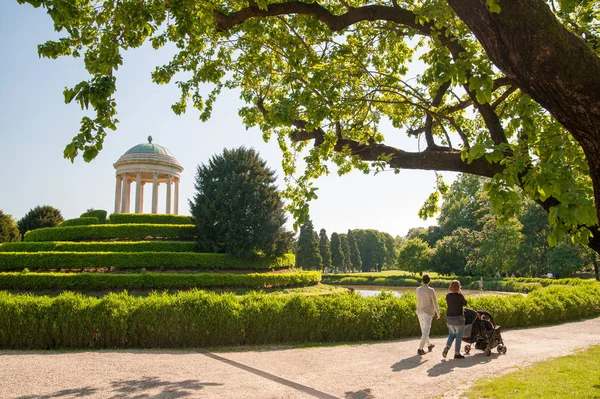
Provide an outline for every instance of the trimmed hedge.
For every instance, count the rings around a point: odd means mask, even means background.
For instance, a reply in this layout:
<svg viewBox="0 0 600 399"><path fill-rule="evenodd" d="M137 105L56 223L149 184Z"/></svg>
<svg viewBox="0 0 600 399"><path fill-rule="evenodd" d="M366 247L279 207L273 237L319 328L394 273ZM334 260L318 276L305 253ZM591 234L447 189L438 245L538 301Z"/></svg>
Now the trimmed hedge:
<svg viewBox="0 0 600 399"><path fill-rule="evenodd" d="M110 214L109 223L114 224L172 224L170 225L181 224L185 225L194 224L193 218L189 216L168 214L146 214L124 213L118 214Z"/></svg>
<svg viewBox="0 0 600 399"><path fill-rule="evenodd" d="M78 290L133 289L178 289L201 288L229 288L240 287L258 289L273 287L288 287L313 285L320 283L321 273L314 272L272 273L231 274L207 273L190 274L172 273L111 274L103 273L0 273L0 289L41 290L57 289Z"/></svg>
<svg viewBox="0 0 600 399"><path fill-rule="evenodd" d="M268 269L289 268L294 266L295 258L294 254L287 254L280 257L267 257L245 258L235 256L228 254L177 252L140 252L136 253L120 252L0 252L0 271L19 271L25 268L32 270L65 269L113 268L121 270L146 268L147 269L157 269L162 268L173 269Z"/></svg>
<svg viewBox="0 0 600 399"><path fill-rule="evenodd" d="M525 278L495 278L483 277L483 289L490 291L520 292L525 293L550 285L577 285L596 284L596 280L583 280L575 278L569 279L559 279L555 280L551 279ZM355 276L344 274L338 275L324 275L321 281L325 284L350 285L405 286L419 286L421 283L421 277L403 276ZM457 279L461 282L461 286L466 289L478 290L481 277L461 276L454 276L450 278L435 278L431 279L430 286L437 288L449 288L451 281Z"/></svg>
<svg viewBox="0 0 600 399"><path fill-rule="evenodd" d="M107 210L91 210L89 211L81 214L80 216L81 218L90 217L96 217L98 218L100 223L102 224L106 223L107 214Z"/></svg>
<svg viewBox="0 0 600 399"><path fill-rule="evenodd" d="M0 244L0 252L105 252L195 252L197 248L196 242L192 241L163 241L111 242L79 242L57 241L48 241L44 242L30 242L8 243Z"/></svg>
<svg viewBox="0 0 600 399"><path fill-rule="evenodd" d="M25 234L24 241L80 241L109 240L133 240L156 239L187 240L193 240L196 235L196 229L194 225L139 224L100 224L102 225L82 226L41 228L29 231Z"/></svg>
<svg viewBox="0 0 600 399"><path fill-rule="evenodd" d="M58 226L59 227L80 226L85 225L95 225L99 224L99 219L96 217L79 217L81 218L68 219L60 223Z"/></svg>
<svg viewBox="0 0 600 399"><path fill-rule="evenodd" d="M388 293L376 297L364 298L354 294L340 294L328 296L278 296L263 294L250 294L239 298L232 294L219 294L194 290L175 294L155 293L145 297L135 298L126 293L110 294L98 299L68 292L52 298L10 294L0 291L0 349L108 348L151 348L200 347L265 344L334 342L394 339L421 335L416 314L416 296L409 294L398 298ZM523 296L468 298L469 307L486 310L493 314L497 323L506 327L525 327L563 322L600 315L600 284L568 287L547 287ZM443 334L448 331L443 319L433 321L432 334ZM441 312L445 313L445 301L441 300Z"/></svg>

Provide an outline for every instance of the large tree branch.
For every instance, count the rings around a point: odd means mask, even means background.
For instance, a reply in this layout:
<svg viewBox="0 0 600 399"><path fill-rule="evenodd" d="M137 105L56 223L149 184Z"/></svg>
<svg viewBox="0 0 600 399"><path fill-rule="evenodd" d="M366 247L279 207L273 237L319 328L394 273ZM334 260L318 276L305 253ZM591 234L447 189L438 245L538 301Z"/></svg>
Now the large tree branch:
<svg viewBox="0 0 600 399"><path fill-rule="evenodd" d="M329 10L317 3L307 3L295 1L274 4L270 4L264 10L252 5L239 11L228 14L222 11L215 10L214 15L217 25L218 31L227 31L241 24L250 18L298 14L313 16L320 20L334 32L340 31L361 21L374 21L378 20L398 23L415 29L425 34L430 35L430 26L417 24L414 13L399 7L390 7L378 5L372 5L355 8L349 8L346 13L339 15L332 14Z"/></svg>

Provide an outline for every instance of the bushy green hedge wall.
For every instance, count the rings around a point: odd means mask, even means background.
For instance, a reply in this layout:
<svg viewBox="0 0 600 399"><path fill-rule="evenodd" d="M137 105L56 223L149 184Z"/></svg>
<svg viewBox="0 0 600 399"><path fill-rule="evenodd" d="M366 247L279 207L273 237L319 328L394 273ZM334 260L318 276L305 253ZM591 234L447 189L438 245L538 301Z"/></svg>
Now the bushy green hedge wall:
<svg viewBox="0 0 600 399"><path fill-rule="evenodd" d="M293 267L295 260L294 255L288 254L278 258L270 257L242 258L227 254L176 252L141 252L137 253L117 252L14 252L0 252L0 271L20 271L26 268L30 270L106 268L112 267L119 270L136 269L142 268L153 269L163 268L168 269L271 269Z"/></svg>
<svg viewBox="0 0 600 399"><path fill-rule="evenodd" d="M99 224L99 219L96 217L81 217L79 218L69 219L64 221L60 223L58 227L80 226L91 225L95 225Z"/></svg>
<svg viewBox="0 0 600 399"><path fill-rule="evenodd" d="M193 241L158 241L154 241L118 242L76 242L58 241L36 242L5 243L0 246L0 252L61 252L65 251L70 252L194 252L197 248L197 244Z"/></svg>
<svg viewBox="0 0 600 399"><path fill-rule="evenodd" d="M98 218L100 223L103 224L106 222L107 215L107 211L105 210L91 210L89 211L84 213L80 215L81 218L88 217L96 217Z"/></svg>
<svg viewBox="0 0 600 399"><path fill-rule="evenodd" d="M552 285L568 285L595 284L595 280L567 279L550 279L528 278L489 278L483 278L483 289L490 291L497 291L518 292L527 293L545 286ZM419 286L421 283L421 277L401 276L362 276L340 275L324 275L322 281L325 284L352 285L406 286ZM461 282L461 286L466 289L479 290L480 277L460 276L455 276L451 278L435 278L431 279L431 286L437 288L449 288L451 281L457 279Z"/></svg>
<svg viewBox="0 0 600 399"><path fill-rule="evenodd" d="M137 240L150 239L193 240L196 234L195 225L142 224L105 224L102 225L63 227L43 228L29 231L25 234L24 241L83 241L106 240Z"/></svg>
<svg viewBox="0 0 600 399"><path fill-rule="evenodd" d="M231 294L218 294L194 290L171 295L165 293L136 298L125 293L108 295L99 299L66 292L54 298L0 293L0 349L104 348L162 348L226 346L230 345L329 342L394 339L421 335L416 313L416 299L414 295L407 295L397 298L389 294L366 298L353 294L340 294L328 296L278 296L262 294L250 294L239 298ZM570 321L600 315L600 285L586 285L570 287L550 287L534 291L526 296L468 298L469 307L487 310L493 314L497 323L506 327L524 327ZM446 334L447 328L443 319L433 321L432 334Z"/></svg>
<svg viewBox="0 0 600 399"><path fill-rule="evenodd" d="M55 289L72 290L136 289L178 289L201 288L235 288L240 287L258 289L273 287L285 287L314 285L320 282L321 276L319 272L274 273L231 274L209 273L186 274L176 273L147 273L125 274L93 273L0 273L0 289L41 290Z"/></svg>
<svg viewBox="0 0 600 399"><path fill-rule="evenodd" d="M183 215L161 214L147 214L124 213L120 214L111 214L109 220L110 224L185 224L183 225L194 224L192 217Z"/></svg>

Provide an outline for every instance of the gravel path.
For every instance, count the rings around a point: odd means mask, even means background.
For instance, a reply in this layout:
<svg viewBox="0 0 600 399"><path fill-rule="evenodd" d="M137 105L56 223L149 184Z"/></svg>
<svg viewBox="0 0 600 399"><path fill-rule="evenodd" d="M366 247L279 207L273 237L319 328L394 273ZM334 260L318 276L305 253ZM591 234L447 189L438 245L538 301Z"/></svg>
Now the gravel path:
<svg viewBox="0 0 600 399"><path fill-rule="evenodd" d="M386 398L459 398L473 381L482 377L496 376L547 358L569 354L578 349L600 344L600 318L548 327L507 331L502 334L508 349L506 355L493 354L487 358L481 351L475 350L465 360L442 359L441 351L446 337L436 337L432 341L436 346L433 352L421 357L416 355L418 340L409 339L383 343L295 349L283 347L207 352L198 351L136 350L74 352L0 351L0 398L40 399L61 398L159 398L164 399L187 398L313 398L332 399L336 398L359 399Z"/></svg>

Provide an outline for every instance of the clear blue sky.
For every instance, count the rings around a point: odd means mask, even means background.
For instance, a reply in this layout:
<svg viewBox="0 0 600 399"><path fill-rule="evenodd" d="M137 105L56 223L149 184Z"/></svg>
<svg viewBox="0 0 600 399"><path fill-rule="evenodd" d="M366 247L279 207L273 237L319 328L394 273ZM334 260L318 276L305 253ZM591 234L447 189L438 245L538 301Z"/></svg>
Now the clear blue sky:
<svg viewBox="0 0 600 399"><path fill-rule="evenodd" d="M2 59L0 71L0 209L18 219L36 205L51 205L61 210L65 218L77 217L89 208L104 209L111 213L114 207L115 173L113 165L121 155L134 145L145 142L148 135L152 135L155 143L168 148L184 168L180 188L180 213L189 214L188 199L194 195L194 177L197 166L224 149L239 146L254 147L278 174L281 188L283 184L280 153L276 142L264 143L259 129L246 130L236 112L241 103L236 92L225 92L218 100L211 120L203 124L193 108L184 116L174 115L169 106L179 98L175 85L159 86L151 83L150 74L155 66L167 62L170 55L164 51L155 51L149 46L126 53L123 67L118 71L118 130L107 135L103 151L90 164L78 159L72 164L62 156L64 147L78 131L82 112L76 104L64 105L62 90L88 78L81 59L65 58L51 60L38 58L36 45L59 35L53 31L52 22L43 9L35 9L27 5L20 6L15 0L3 0L0 4L0 52ZM409 228L434 224L436 220L421 221L416 212L434 188L435 172L405 170L397 175L392 172L366 176L357 171L339 178L335 173L317 181L319 199L311 203L311 217L317 229L324 228L330 233L360 228L371 228L397 235L405 235ZM407 143L400 132L389 126L386 136L391 144ZM409 143L403 149L416 149L416 143ZM444 173L448 183L455 174ZM159 195L164 202L164 185ZM147 191L145 201L151 197ZM160 201L159 210L165 207Z"/></svg>

